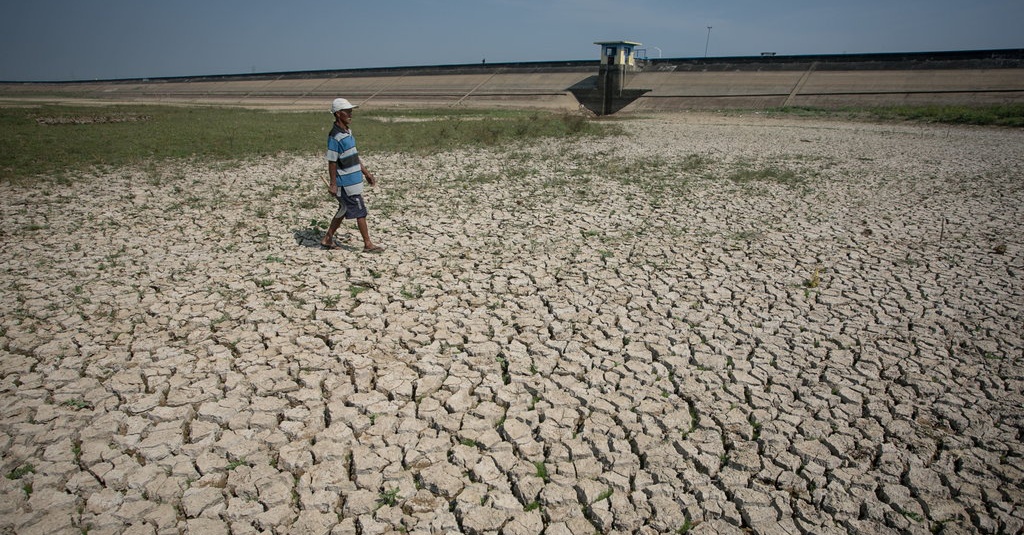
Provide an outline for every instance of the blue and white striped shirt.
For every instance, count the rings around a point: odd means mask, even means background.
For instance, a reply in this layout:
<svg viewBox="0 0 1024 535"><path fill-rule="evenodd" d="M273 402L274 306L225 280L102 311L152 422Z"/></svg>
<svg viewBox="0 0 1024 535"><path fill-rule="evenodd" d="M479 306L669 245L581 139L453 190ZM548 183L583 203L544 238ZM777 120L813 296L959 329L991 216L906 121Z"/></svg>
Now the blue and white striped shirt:
<svg viewBox="0 0 1024 535"><path fill-rule="evenodd" d="M337 163L336 184L340 187L351 186L362 183L364 178L361 169L360 159L356 148L355 139L350 131L345 131L335 124L328 136L327 144L326 161Z"/></svg>

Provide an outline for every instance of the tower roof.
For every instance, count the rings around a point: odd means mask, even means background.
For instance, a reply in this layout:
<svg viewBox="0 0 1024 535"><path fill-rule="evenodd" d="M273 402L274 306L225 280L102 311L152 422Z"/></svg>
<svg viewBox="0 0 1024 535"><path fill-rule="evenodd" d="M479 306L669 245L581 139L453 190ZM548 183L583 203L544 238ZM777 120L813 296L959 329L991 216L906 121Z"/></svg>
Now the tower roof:
<svg viewBox="0 0 1024 535"><path fill-rule="evenodd" d="M643 44L639 42L628 41L624 41L620 40L621 41L604 41L594 42L594 44L603 46L610 45L622 45L639 46Z"/></svg>

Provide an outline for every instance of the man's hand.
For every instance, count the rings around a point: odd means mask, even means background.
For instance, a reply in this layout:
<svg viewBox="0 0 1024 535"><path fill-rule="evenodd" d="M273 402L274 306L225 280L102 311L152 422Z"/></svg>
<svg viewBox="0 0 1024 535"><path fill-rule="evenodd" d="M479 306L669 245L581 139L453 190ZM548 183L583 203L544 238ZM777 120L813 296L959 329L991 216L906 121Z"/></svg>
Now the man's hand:
<svg viewBox="0 0 1024 535"><path fill-rule="evenodd" d="M366 172L364 172L364 176L371 187L376 185L376 180L374 175L370 173Z"/></svg>

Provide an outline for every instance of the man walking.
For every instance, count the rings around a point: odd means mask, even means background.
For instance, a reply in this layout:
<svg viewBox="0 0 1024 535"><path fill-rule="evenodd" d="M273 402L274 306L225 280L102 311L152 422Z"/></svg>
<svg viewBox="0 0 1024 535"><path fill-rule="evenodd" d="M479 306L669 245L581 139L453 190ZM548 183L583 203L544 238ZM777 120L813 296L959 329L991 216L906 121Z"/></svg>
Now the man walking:
<svg viewBox="0 0 1024 535"><path fill-rule="evenodd" d="M328 164L330 193L338 199L339 207L321 243L324 249L335 249L339 248L334 242L334 235L344 219L355 219L364 244L364 252L375 253L383 252L384 248L371 242L366 221L367 211L362 195L364 178L370 186L376 185L376 178L362 164L357 151L355 139L350 128L353 110L357 107L344 98L337 98L332 102L331 109L335 122L328 136L326 158Z"/></svg>

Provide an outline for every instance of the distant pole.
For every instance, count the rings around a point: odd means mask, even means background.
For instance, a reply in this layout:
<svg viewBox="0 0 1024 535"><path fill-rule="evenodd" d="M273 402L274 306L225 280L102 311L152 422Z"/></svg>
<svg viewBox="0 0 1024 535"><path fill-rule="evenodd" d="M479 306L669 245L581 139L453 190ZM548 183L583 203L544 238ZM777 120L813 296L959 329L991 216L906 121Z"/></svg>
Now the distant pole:
<svg viewBox="0 0 1024 535"><path fill-rule="evenodd" d="M658 57L661 58L662 58L662 50L658 47L654 46L656 47L651 47L658 51Z"/></svg>
<svg viewBox="0 0 1024 535"><path fill-rule="evenodd" d="M710 35L712 27L713 26L708 26L707 29L708 30L707 35L705 51L704 57L707 58L708 56L708 48L710 39Z"/></svg>

